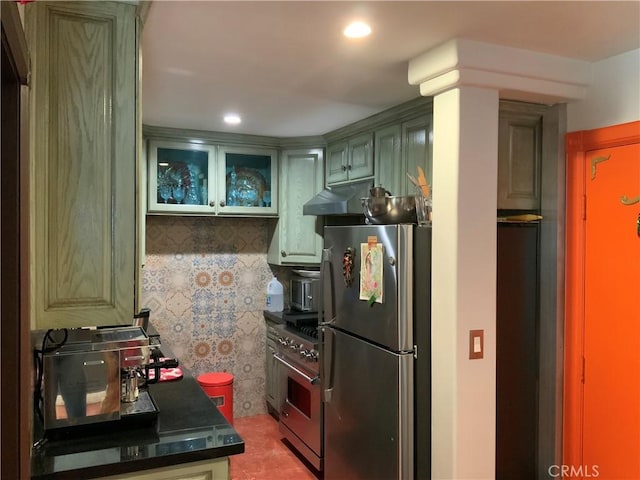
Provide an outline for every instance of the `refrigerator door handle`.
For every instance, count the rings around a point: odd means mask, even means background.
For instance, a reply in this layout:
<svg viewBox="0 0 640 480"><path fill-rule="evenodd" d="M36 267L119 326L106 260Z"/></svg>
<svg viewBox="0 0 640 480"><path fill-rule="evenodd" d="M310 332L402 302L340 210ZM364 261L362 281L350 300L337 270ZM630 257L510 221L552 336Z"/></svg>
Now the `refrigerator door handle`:
<svg viewBox="0 0 640 480"><path fill-rule="evenodd" d="M333 329L325 327L321 327L322 343L322 352L321 377L323 385L323 402L330 403L332 398L333 388L333 340L334 334Z"/></svg>
<svg viewBox="0 0 640 480"><path fill-rule="evenodd" d="M335 320L333 277L332 252L331 248L325 248L322 252L322 259L320 267L320 273L322 292L322 296L323 298L319 306L319 321L321 325L331 325Z"/></svg>

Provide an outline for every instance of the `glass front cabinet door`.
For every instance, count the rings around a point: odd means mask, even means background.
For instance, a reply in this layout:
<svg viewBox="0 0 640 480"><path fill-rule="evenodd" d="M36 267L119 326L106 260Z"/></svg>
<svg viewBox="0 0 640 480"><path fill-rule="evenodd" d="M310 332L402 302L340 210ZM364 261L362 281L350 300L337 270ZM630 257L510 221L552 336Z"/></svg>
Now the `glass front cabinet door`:
<svg viewBox="0 0 640 480"><path fill-rule="evenodd" d="M277 206L273 199L277 199L277 152L270 150L215 146L184 142L158 141L150 140L148 152L148 182L149 190L148 209L149 213L244 215L277 215Z"/></svg>
<svg viewBox="0 0 640 480"><path fill-rule="evenodd" d="M256 214L274 215L278 213L277 204L278 193L277 188L277 150L247 148L243 147L228 147L220 146L218 152L218 192L221 214Z"/></svg>

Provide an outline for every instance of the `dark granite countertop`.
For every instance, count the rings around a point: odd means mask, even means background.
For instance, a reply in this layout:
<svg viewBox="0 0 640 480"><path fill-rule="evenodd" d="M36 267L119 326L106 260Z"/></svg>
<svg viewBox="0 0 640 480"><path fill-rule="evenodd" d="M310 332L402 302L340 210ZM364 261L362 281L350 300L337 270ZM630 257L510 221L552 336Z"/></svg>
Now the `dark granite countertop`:
<svg viewBox="0 0 640 480"><path fill-rule="evenodd" d="M273 312L265 310L263 312L265 318L275 322L278 323L284 323L283 316L283 312Z"/></svg>
<svg viewBox="0 0 640 480"><path fill-rule="evenodd" d="M291 309L285 309L284 311L278 312L271 312L263 309L263 314L266 319L274 322L279 324L283 324L287 321L297 317L298 318L317 318L318 314L317 312L307 312L299 311Z"/></svg>
<svg viewBox="0 0 640 480"><path fill-rule="evenodd" d="M32 479L87 479L110 475L122 474L216 458L243 453L245 448L243 440L214 405L193 377L185 372L183 379L149 385L148 390L159 411L157 422L154 426L142 426L125 428L95 429L102 432L83 435L69 434L63 438L49 439L31 454ZM35 418L34 430L38 430L39 419Z"/></svg>

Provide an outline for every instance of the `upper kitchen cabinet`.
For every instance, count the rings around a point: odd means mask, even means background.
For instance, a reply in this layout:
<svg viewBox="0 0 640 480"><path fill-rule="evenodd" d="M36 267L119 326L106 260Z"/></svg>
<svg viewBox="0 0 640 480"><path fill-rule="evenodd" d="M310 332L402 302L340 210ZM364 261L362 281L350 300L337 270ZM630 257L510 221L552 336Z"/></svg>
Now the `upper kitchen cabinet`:
<svg viewBox="0 0 640 480"><path fill-rule="evenodd" d="M404 103L362 120L328 133L324 137L328 144L327 151L326 183L329 187L335 184L346 183L356 180L370 179L377 185L382 185L395 196L414 195L414 189L407 178L406 173L417 175L417 166L423 167L429 182L431 182L432 162L431 134L432 116L432 98L422 97Z"/></svg>
<svg viewBox="0 0 640 480"><path fill-rule="evenodd" d="M544 106L514 102L502 101L500 104L498 146L498 188L497 209L502 210L540 210L540 203L542 145L542 134Z"/></svg>
<svg viewBox="0 0 640 480"><path fill-rule="evenodd" d="M220 147L218 151L218 174L217 189L219 213L224 214L256 215L278 215L278 161L277 150L269 150L245 147Z"/></svg>
<svg viewBox="0 0 640 480"><path fill-rule="evenodd" d="M316 216L303 215L303 205L322 190L324 165L322 148L283 150L281 154L280 191L280 212L279 219L272 237L268 253L268 263L282 265L294 265L320 264L322 247L323 242L321 228L318 224Z"/></svg>
<svg viewBox="0 0 640 480"><path fill-rule="evenodd" d="M247 147L243 146L222 146L212 144L150 139L148 147L148 213L185 214L271 216L277 215L278 173L277 149Z"/></svg>
<svg viewBox="0 0 640 480"><path fill-rule="evenodd" d="M431 131L431 117L423 116L402 123L402 149L401 180L401 187L399 195L415 195L415 188L406 175L407 171L415 177L418 175L418 166L424 170L427 182L431 186L433 186L432 175L432 149L431 140L432 136Z"/></svg>
<svg viewBox="0 0 640 480"><path fill-rule="evenodd" d="M392 195L397 196L413 195L415 191L406 174L409 173L417 178L417 167L420 166L424 170L428 183L432 186L432 150L430 141L431 135L431 124L430 117L424 115L417 118L378 129L374 132L375 142L374 157L376 185L380 185L386 188Z"/></svg>
<svg viewBox="0 0 640 480"><path fill-rule="evenodd" d="M383 186L393 195L400 195L402 183L401 172L400 166L402 161L402 127L398 124L395 124L375 130L374 153L375 180L376 186Z"/></svg>
<svg viewBox="0 0 640 480"><path fill-rule="evenodd" d="M326 181L327 186L372 177L374 173L373 152L373 136L371 132L359 135L338 143L328 145L327 150Z"/></svg>
<svg viewBox="0 0 640 480"><path fill-rule="evenodd" d="M31 126L30 150L31 286L32 327L41 328L130 323L134 312L136 255L136 105L138 42L136 6L130 3L108 2L38 2L25 4L25 28L31 54Z"/></svg>
<svg viewBox="0 0 640 480"><path fill-rule="evenodd" d="M215 189L215 149L204 145L174 142L150 141L148 147L149 163L148 167L149 177L149 191L148 206L150 211L157 211L178 212L182 210L209 213L215 205L209 206L209 184Z"/></svg>

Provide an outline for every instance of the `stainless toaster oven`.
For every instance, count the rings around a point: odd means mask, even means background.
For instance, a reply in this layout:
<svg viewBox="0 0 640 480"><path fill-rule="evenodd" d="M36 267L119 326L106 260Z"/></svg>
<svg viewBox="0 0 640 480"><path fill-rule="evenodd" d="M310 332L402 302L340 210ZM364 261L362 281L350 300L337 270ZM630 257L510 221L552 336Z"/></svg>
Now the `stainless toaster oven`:
<svg viewBox="0 0 640 480"><path fill-rule="evenodd" d="M315 278L293 277L290 281L290 309L305 312L314 312L318 310L319 302L321 302L321 297L320 278Z"/></svg>
<svg viewBox="0 0 640 480"><path fill-rule="evenodd" d="M38 400L37 409L42 416L43 425L46 430L117 420L121 420L123 400L122 396L125 373L140 368L149 363L150 354L149 337L141 327L123 325L117 327L56 329L45 331L32 331L32 338L38 355L36 365L37 379L35 387Z"/></svg>

